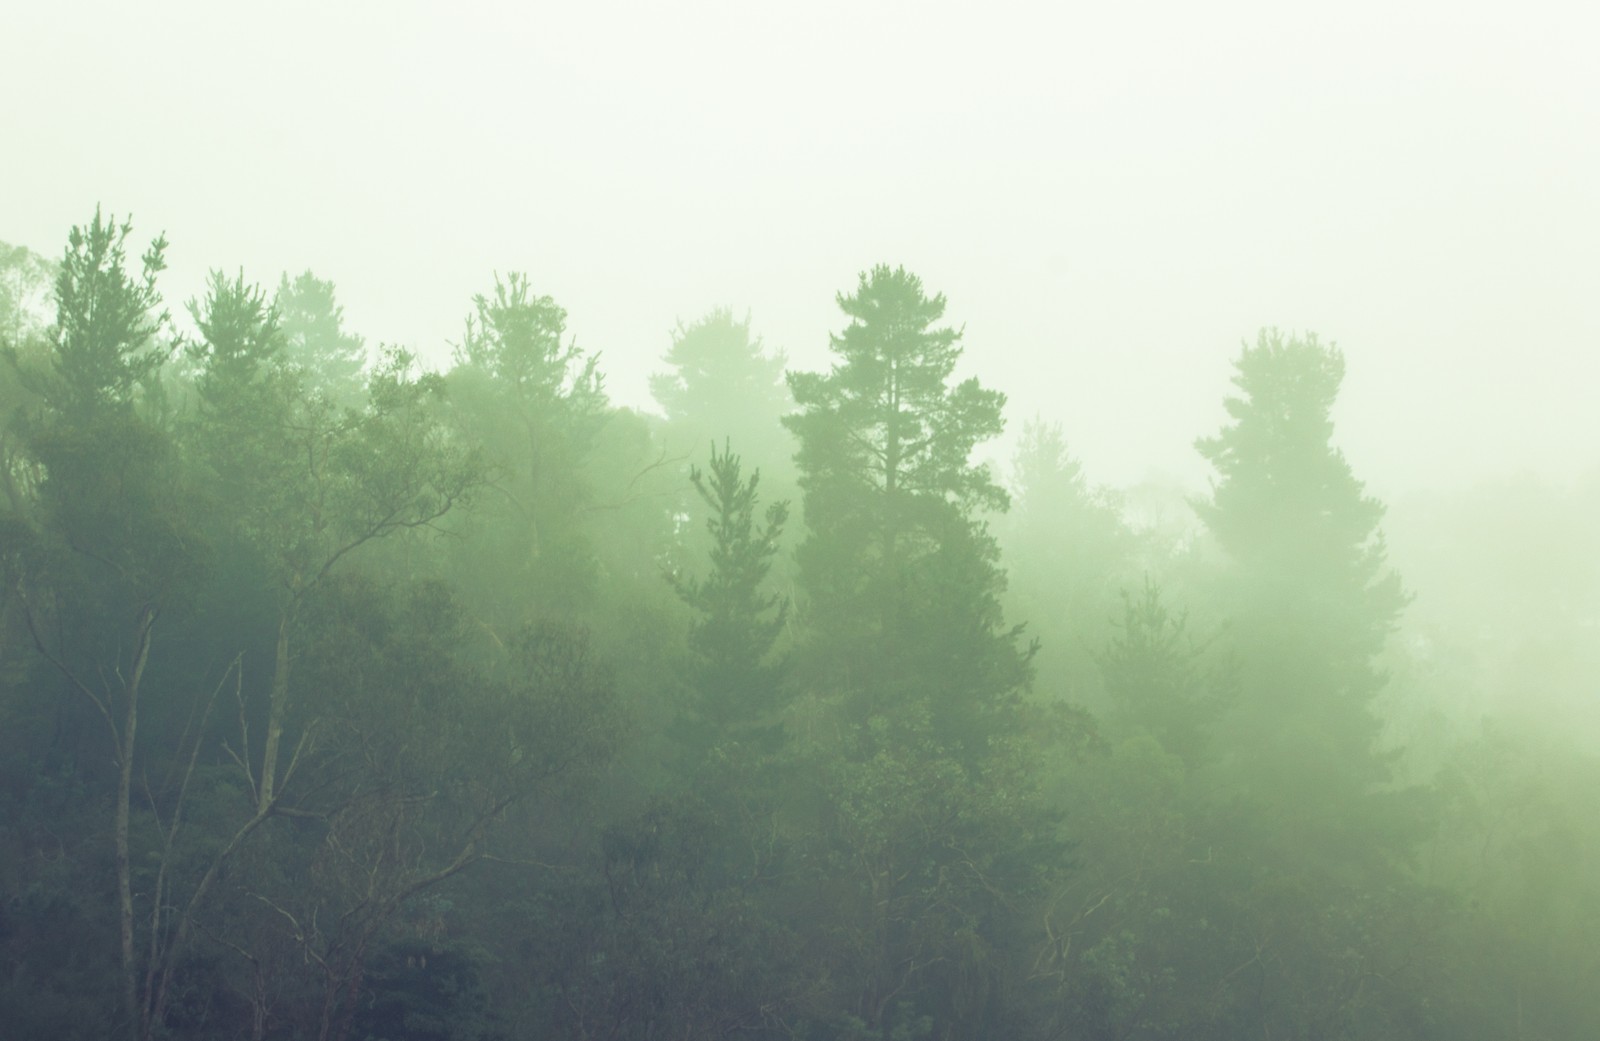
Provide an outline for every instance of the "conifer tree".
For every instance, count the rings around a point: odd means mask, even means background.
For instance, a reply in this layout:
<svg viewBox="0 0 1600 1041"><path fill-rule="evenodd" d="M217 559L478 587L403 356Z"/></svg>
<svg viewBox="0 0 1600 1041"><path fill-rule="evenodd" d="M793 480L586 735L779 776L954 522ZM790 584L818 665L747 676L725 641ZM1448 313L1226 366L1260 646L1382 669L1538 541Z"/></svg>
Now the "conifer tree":
<svg viewBox="0 0 1600 1041"><path fill-rule="evenodd" d="M282 278L273 301L284 340L283 351L287 360L302 368L310 386L327 391L340 403L354 403L364 390L361 375L367 361L365 342L361 336L345 329L343 307L337 302L334 284L307 270L291 279L286 273Z"/></svg>
<svg viewBox="0 0 1600 1041"><path fill-rule="evenodd" d="M525 608L511 606L532 590L542 609L592 603L599 580L598 561L581 514L595 496L585 468L610 415L596 355L585 355L566 333L566 312L551 297L534 294L524 274L495 279L493 293L477 295L448 377L451 416L459 436L482 446L493 471L495 492L468 522L482 549L457 562L481 576L475 586L494 593L500 602L473 606L508 633L527 620Z"/></svg>
<svg viewBox="0 0 1600 1041"><path fill-rule="evenodd" d="M1225 402L1232 422L1196 446L1217 471L1211 497L1195 506L1230 563L1224 589L1241 657L1241 694L1236 731L1251 740L1256 766L1277 773L1279 782L1332 801L1357 797L1388 779L1387 760L1377 747L1379 727L1371 706L1384 681L1375 661L1407 600L1397 576L1388 570L1380 522L1385 508L1366 492L1333 440L1332 409L1345 372L1342 353L1311 335L1296 337L1270 330L1240 354L1234 382L1240 393Z"/></svg>
<svg viewBox="0 0 1600 1041"><path fill-rule="evenodd" d="M157 238L143 255L138 273L131 271L125 249L132 222L105 218L98 209L89 225L72 227L55 286L56 320L49 333L48 372L34 374L41 410L31 418L26 449L40 474L36 530L18 529L9 537L25 544L27 564L15 570L15 587L34 646L80 703L90 706L107 729L117 770L112 829L121 976L122 1035L145 1037L150 1027L148 985L140 988L140 931L145 921L136 911L131 839L136 764L144 756L139 730L152 649L162 613L191 594L205 555L182 498L187 481L170 434L143 409L169 351L159 336L167 320L155 282L164 266L165 238Z"/></svg>
<svg viewBox="0 0 1600 1041"><path fill-rule="evenodd" d="M808 596L796 680L810 699L796 702L797 755L819 787L808 798L827 807L826 825L805 841L806 883L838 910L821 927L839 938L840 1028L863 1036L984 1036L995 1031L1005 910L1033 900L1059 853L1035 797L1033 748L1020 703L1029 665L1017 631L1004 626L998 599L1005 581L983 511L1005 509L1008 497L971 455L976 444L1001 432L1003 396L972 379L954 382L962 332L941 324L946 302L904 269L880 266L861 276L854 294L837 298L850 323L831 343L837 360L827 373L790 373L790 386L801 411L785 420L796 436L808 534L798 553L801 581Z"/></svg>
<svg viewBox="0 0 1600 1041"><path fill-rule="evenodd" d="M927 296L920 279L903 268L878 267L861 275L855 293L836 297L850 324L830 341L837 360L829 373L790 373L789 384L800 410L785 421L796 437L808 535L797 552L802 581L808 595L814 681L849 693L860 719L894 714L911 700L921 701L941 743L981 748L998 703L1017 691L1026 676L1025 657L1016 645L1017 633L1003 628L998 596L1005 581L982 511L1003 511L1009 500L986 467L970 461L975 446L1001 432L1004 396L971 379L951 384L963 333L939 323L945 313L944 295Z"/></svg>
<svg viewBox="0 0 1600 1041"><path fill-rule="evenodd" d="M748 479L743 477L740 459L726 443L721 453L711 445L708 470L691 469L691 483L711 513L705 525L712 541L710 574L700 580L672 576L672 584L682 600L697 613L689 637L692 660L693 741L702 745L714 742L718 735L745 729L773 716L780 671L767 660L787 620L788 602L763 588L788 514L788 503L780 501L767 506L762 525L756 519L760 473L754 470Z"/></svg>
<svg viewBox="0 0 1600 1041"><path fill-rule="evenodd" d="M1210 498L1195 505L1225 558L1218 589L1236 674L1231 710L1212 731L1215 760L1206 766L1210 807L1204 826L1219 882L1206 894L1218 961L1261 965L1253 983L1222 974L1209 1001L1218 1012L1217 1028L1233 1035L1376 1037L1393 1029L1389 1017L1413 1003L1410 989L1397 981L1408 970L1400 948L1383 940L1374 924L1402 920L1427 902L1400 865L1424 833L1417 795L1390 787L1392 754L1382 748L1374 701L1385 681L1376 660L1407 599L1389 568L1379 525L1384 507L1367 493L1333 440L1332 410L1344 373L1344 356L1312 335L1290 336L1268 330L1241 353L1227 410L1232 421L1197 447L1218 471ZM1263 941L1274 945L1270 957L1261 958Z"/></svg>
<svg viewBox="0 0 1600 1041"><path fill-rule="evenodd" d="M689 452L698 463L706 445L728 440L741 445L745 458L762 459L768 472L778 457L790 455L789 439L779 420L792 404L784 379L785 354L780 350L766 350L760 337L752 333L750 318L736 319L730 309L719 307L689 325L680 324L672 334L672 346L663 358L670 370L650 376L650 392L665 414L667 446L673 454Z"/></svg>

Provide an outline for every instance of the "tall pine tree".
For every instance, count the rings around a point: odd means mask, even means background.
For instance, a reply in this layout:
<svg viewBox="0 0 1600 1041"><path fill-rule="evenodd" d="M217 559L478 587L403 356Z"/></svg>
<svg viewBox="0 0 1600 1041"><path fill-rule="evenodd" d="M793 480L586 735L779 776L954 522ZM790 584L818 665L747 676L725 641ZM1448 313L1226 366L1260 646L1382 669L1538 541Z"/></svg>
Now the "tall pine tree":
<svg viewBox="0 0 1600 1041"><path fill-rule="evenodd" d="M789 373L790 388L801 410L784 421L796 437L808 535L798 551L801 580L809 596L813 682L846 693L860 722L878 716L892 718L917 700L942 746L980 749L1002 703L1025 683L1027 668L1014 631L1004 628L998 599L1005 580L983 511L1004 511L1009 500L986 467L970 460L976 445L1001 433L1004 396L970 379L954 384L953 373L961 354L961 331L940 324L947 303L943 294L929 296L915 274L880 265L861 275L855 293L836 297L850 324L830 341L837 361L827 373Z"/></svg>
<svg viewBox="0 0 1600 1041"><path fill-rule="evenodd" d="M1003 396L970 380L954 382L962 332L940 324L946 303L905 270L880 266L862 275L854 294L837 297L850 323L831 343L837 360L829 373L791 373L790 386L801 411L786 420L796 437L808 535L798 551L801 581L808 596L796 673L803 694L794 707L795 753L818 788L795 799L821 818L798 854L803 900L831 911L820 920L795 923L812 937L831 936L842 1018L830 1026L842 1036L993 1036L1004 1033L1005 925L1011 912L1037 898L1059 856L1049 822L1033 800L1036 772L1020 698L1030 667L1017 630L1004 627L999 600L1005 581L983 512L1004 510L1008 499L986 468L970 460L976 444L1001 432Z"/></svg>
<svg viewBox="0 0 1600 1041"><path fill-rule="evenodd" d="M1220 974L1207 1002L1218 1036L1373 1037L1398 1032L1396 1017L1416 1015L1415 988L1404 982L1410 968L1402 947L1384 939L1381 924L1405 920L1426 903L1401 865L1423 833L1413 793L1395 791L1373 704L1385 681L1376 660L1407 599L1397 576L1388 569L1381 531L1382 505L1367 494L1333 439L1332 411L1345 372L1343 354L1313 337L1266 331L1238 357L1227 426L1196 446L1217 470L1211 497L1195 506L1226 558L1218 586L1237 672L1231 710L1213 730L1214 761L1205 767L1211 808L1204 826L1215 882L1206 893L1216 963L1250 964L1256 972Z"/></svg>
<svg viewBox="0 0 1600 1041"><path fill-rule="evenodd" d="M1332 409L1345 372L1343 354L1311 335L1296 338L1267 330L1240 354L1234 383L1240 392L1225 402L1232 422L1196 447L1218 472L1210 499L1196 504L1200 516L1230 562L1224 587L1241 657L1241 697L1236 727L1249 737L1255 764L1311 798L1336 801L1359 797L1388 779L1387 759L1378 749L1379 725L1371 706L1384 681L1375 661L1407 600L1397 576L1388 570L1380 522L1385 508L1366 492L1333 442Z"/></svg>
<svg viewBox="0 0 1600 1041"><path fill-rule="evenodd" d="M727 735L750 736L752 727L771 727L776 715L780 670L767 660L787 620L788 601L764 588L788 513L788 503L780 500L766 507L763 524L756 517L760 479L759 469L744 478L740 459L726 443L721 453L711 445L708 471L691 468L690 481L710 513L706 526L711 542L711 573L700 579L672 576L673 589L696 614L689 636L691 698L686 741L697 754Z"/></svg>

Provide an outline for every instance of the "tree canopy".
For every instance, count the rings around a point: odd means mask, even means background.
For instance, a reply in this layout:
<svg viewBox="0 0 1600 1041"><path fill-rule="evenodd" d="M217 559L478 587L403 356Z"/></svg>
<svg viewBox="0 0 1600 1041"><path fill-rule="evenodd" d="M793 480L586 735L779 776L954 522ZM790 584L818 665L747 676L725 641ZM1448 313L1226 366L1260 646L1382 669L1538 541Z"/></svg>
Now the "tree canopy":
<svg viewBox="0 0 1600 1041"><path fill-rule="evenodd" d="M164 239L137 254L131 222L96 215L68 233L60 264L0 250L0 1031L6 1037L364 1041L505 1041L527 1037L892 1041L956 1039L1581 1038L1600 1017L1594 988L1597 824L1593 518L1600 482L1557 491L1528 480L1410 513L1419 614L1389 557L1386 511L1341 451L1335 424L1347 356L1314 335L1266 330L1238 353L1222 426L1195 444L1213 479L1174 519L1092 479L1096 463L1072 451L1075 416L1024 422L1004 479L982 460L1006 430L1006 397L981 379L995 334L949 320L960 308L902 266L873 265L841 291L827 366L796 372L729 308L665 333L652 414L611 400L600 354L580 347L563 306L514 273L467 302L464 334L440 368L350 328L333 282L307 271L264 287L235 266L212 271L175 328L165 305Z"/></svg>

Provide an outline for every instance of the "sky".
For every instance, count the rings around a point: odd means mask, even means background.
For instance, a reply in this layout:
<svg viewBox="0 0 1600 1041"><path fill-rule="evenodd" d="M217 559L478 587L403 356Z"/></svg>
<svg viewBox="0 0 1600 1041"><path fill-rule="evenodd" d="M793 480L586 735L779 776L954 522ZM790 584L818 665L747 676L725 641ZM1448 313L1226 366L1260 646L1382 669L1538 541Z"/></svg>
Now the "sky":
<svg viewBox="0 0 1600 1041"><path fill-rule="evenodd" d="M947 318L965 328L965 370L1008 394L1012 427L1035 415L1059 423L1093 481L1123 485L1153 479L1203 487L1207 472L1192 443L1222 425L1232 357L1265 326L1316 333L1344 350L1348 368L1336 433L1358 475L1380 496L1524 473L1562 484L1600 471L1600 16L1581 4L852 2L174 3L16 4L0 34L0 239L53 256L98 204L172 240L163 290L175 306L198 294L211 267L274 285L282 272L310 269L335 282L350 324L373 342L404 344L442 365L472 303L500 272L519 271L569 311L569 331L601 360L615 400L642 408L675 324L730 305L799 369L826 366L828 335L843 325L834 297L874 263L904 265L949 299Z"/></svg>

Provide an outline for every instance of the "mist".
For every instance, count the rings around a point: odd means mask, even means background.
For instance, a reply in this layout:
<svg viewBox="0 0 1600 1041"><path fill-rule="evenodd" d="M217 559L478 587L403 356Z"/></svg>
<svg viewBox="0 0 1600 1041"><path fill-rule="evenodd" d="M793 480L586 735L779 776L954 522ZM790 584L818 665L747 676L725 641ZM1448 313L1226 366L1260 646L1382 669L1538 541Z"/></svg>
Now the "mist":
<svg viewBox="0 0 1600 1041"><path fill-rule="evenodd" d="M1600 720L1600 324L1590 290L1600 279L1600 105L1583 11L1557 4L1503 11L1359 4L1324 12L1146 3L1112 9L828 2L800 8L599 3L553 9L417 4L44 4L11 13L0 46L6 160L0 168L0 820L0 1027L8 1036L334 1038L1578 1037L1592 1031Z"/></svg>

